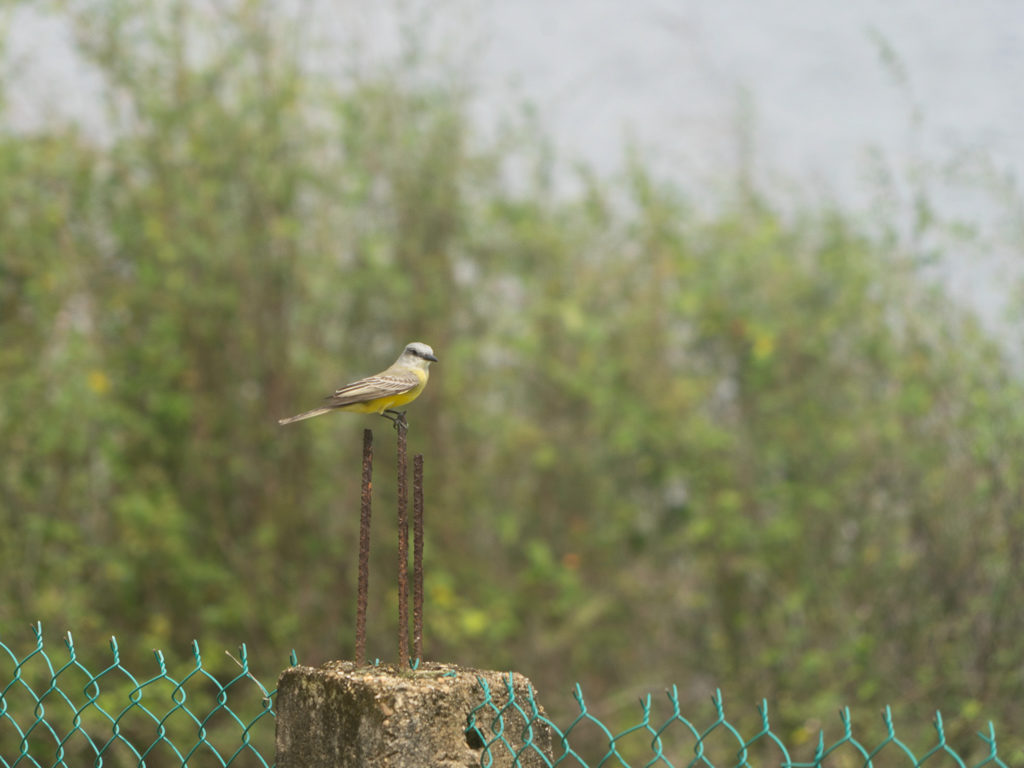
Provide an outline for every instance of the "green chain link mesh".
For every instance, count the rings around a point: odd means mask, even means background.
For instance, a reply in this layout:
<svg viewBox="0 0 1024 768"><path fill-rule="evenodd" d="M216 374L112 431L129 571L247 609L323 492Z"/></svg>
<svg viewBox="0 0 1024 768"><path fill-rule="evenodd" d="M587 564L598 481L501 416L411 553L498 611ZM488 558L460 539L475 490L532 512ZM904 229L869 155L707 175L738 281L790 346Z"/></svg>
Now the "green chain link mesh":
<svg viewBox="0 0 1024 768"><path fill-rule="evenodd" d="M34 626L35 648L21 659L0 640L0 663L10 661L9 681L0 688L0 767L144 766L158 768L244 765L273 766L274 704L276 690L270 691L250 673L245 644L240 650L238 674L223 682L204 667L197 642L192 645L193 662L181 673L172 676L162 653L154 650L158 674L140 681L122 665L116 640L111 639L112 662L97 673L90 672L79 659L70 632L64 638L66 660L59 665L44 648L41 626ZM887 736L872 747L855 737L848 708L839 713L844 735L827 746L822 730L810 760L795 762L783 739L771 729L766 700L758 708L762 728L748 739L726 718L720 690L712 699L716 718L702 729L681 713L676 686L667 692L671 712L665 717L653 717L651 695L642 698L640 721L615 732L590 712L578 684L573 694L580 712L564 730L543 715L531 689L525 701L517 698L509 675L503 696L493 695L485 679L479 678L484 698L468 717L467 737L481 747L481 768L499 765L577 768L732 767L741 768L775 765L785 768L922 766L1007 767L998 754L993 724L978 735L982 749L980 761L969 764L946 740L941 713L935 712L936 743L919 754L897 737L889 707L882 713ZM293 651L290 663L298 664Z"/></svg>
<svg viewBox="0 0 1024 768"><path fill-rule="evenodd" d="M21 658L0 640L0 675L4 674L4 662L10 662L9 677L0 677L0 767L73 768L80 766L145 766L152 768L219 766L272 766L274 762L274 691L270 691L250 673L246 646L240 647L238 674L223 682L204 667L197 642L192 644L193 662L177 675L170 674L163 654L156 650L157 674L140 681L122 665L116 638L111 640L112 663L95 673L86 668L78 657L70 631L64 639L66 661L58 661L44 649L41 625L34 625L35 649ZM292 651L291 665L298 663Z"/></svg>
<svg viewBox="0 0 1024 768"><path fill-rule="evenodd" d="M938 741L919 755L897 737L889 706L882 715L887 735L873 747L855 738L848 707L840 712L843 737L826 746L824 731L820 731L813 755L808 761L795 762L782 738L771 730L766 700L757 708L762 725L758 732L746 739L726 717L720 690L712 699L716 717L703 729L681 714L677 687L666 692L671 710L667 717L652 719L652 696L642 698L640 722L615 733L590 712L578 684L573 694L580 712L563 731L542 714L531 689L525 701L517 700L510 676L503 695L494 696L484 678L479 678L484 700L468 715L467 739L471 744L482 745L481 766L539 766L571 768L636 768L698 766L709 768L773 766L784 768L808 768L861 766L865 768L939 766L968 767L966 760L946 741L941 714L937 711L934 723ZM989 721L987 734L978 732L984 754L973 766L1007 766L998 756L994 728ZM550 750L541 734L550 735Z"/></svg>

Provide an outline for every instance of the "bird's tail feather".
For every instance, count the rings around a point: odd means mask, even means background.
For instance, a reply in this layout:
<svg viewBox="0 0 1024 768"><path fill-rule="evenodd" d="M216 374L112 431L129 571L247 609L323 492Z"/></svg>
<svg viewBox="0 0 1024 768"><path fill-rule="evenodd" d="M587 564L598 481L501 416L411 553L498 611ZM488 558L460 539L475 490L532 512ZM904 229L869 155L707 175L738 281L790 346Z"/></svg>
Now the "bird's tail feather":
<svg viewBox="0 0 1024 768"><path fill-rule="evenodd" d="M284 425L322 415L334 409L330 407L321 407L286 418L279 419L278 421L279 425Z"/></svg>

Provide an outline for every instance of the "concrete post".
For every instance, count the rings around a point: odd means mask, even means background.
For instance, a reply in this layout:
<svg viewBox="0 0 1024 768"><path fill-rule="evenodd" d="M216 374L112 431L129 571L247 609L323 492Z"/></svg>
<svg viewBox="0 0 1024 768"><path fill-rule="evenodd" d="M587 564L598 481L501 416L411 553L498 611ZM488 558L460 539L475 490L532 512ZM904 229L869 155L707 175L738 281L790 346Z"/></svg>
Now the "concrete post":
<svg viewBox="0 0 1024 768"><path fill-rule="evenodd" d="M484 746L477 734L466 732L468 714L485 699L478 678L486 679L494 702L500 709L508 700L508 673L428 663L415 670L400 671L391 666L357 667L354 663L337 661L316 668L297 666L284 671L278 680L277 707L276 765L280 768L466 768L480 766ZM514 751L523 747L524 718L511 707L502 715L502 732ZM512 768L514 752L499 742L490 747L488 765L494 768ZM534 722L531 731L532 742L550 761L552 736L546 726ZM528 711L529 681L520 674L512 674L515 702ZM480 710L476 715L478 729L485 739L493 738L494 711ZM548 763L531 747L520 754L518 765L524 768L540 768Z"/></svg>

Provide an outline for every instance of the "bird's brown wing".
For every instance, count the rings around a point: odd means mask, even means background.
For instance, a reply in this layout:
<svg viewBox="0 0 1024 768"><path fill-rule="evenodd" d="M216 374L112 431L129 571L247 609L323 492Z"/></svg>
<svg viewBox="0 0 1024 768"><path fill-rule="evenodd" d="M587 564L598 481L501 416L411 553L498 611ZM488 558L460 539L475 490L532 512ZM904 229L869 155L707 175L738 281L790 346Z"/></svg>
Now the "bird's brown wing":
<svg viewBox="0 0 1024 768"><path fill-rule="evenodd" d="M346 385L327 398L330 406L339 406L370 401L378 398L405 393L421 384L420 379L411 371L407 373L389 374L382 374L368 377Z"/></svg>

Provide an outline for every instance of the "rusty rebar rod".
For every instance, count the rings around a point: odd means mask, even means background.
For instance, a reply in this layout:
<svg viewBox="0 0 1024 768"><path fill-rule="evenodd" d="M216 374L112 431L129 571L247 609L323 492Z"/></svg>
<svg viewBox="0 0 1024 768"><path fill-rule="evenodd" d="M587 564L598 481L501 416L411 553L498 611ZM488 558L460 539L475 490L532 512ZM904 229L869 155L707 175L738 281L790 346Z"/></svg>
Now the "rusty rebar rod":
<svg viewBox="0 0 1024 768"><path fill-rule="evenodd" d="M424 536L423 513L423 455L418 453L414 456L413 479L413 619L413 657L422 663L423 609L424 590L423 573L423 552Z"/></svg>
<svg viewBox="0 0 1024 768"><path fill-rule="evenodd" d="M356 644L355 653L357 665L365 665L366 623L368 592L371 510L372 492L373 435L371 429L364 429L363 442L360 525L356 633Z"/></svg>
<svg viewBox="0 0 1024 768"><path fill-rule="evenodd" d="M407 423L403 413L395 421L397 432L397 473L398 541L398 633L399 669L405 669L409 664L408 636L409 632L408 613L408 550L409 528L407 502L408 498L407 479L407 443L406 439Z"/></svg>

